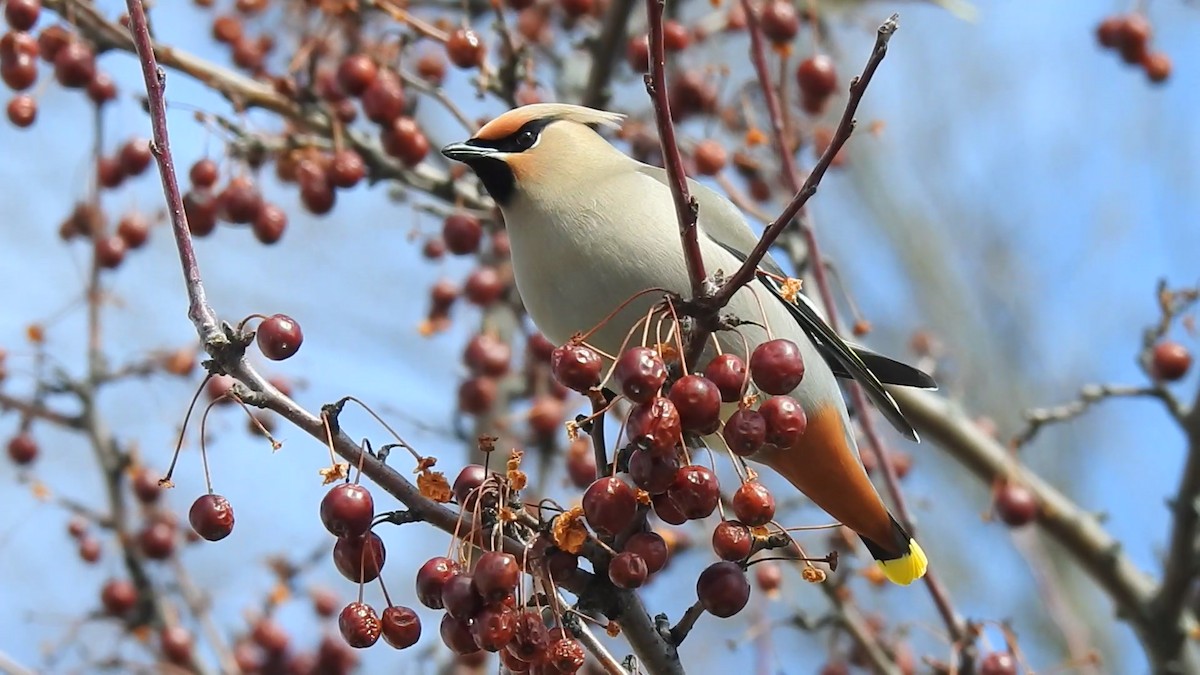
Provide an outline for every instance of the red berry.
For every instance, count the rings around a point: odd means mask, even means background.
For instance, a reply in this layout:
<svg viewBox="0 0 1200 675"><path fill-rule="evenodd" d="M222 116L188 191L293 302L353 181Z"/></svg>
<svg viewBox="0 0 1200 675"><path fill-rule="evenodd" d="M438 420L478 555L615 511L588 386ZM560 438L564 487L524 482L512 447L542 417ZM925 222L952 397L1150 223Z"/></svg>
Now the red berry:
<svg viewBox="0 0 1200 675"><path fill-rule="evenodd" d="M515 592L520 581L521 575L521 569L515 557L507 553L495 551L487 551L477 561L474 573L474 582L479 593L483 596L485 600L496 601Z"/></svg>
<svg viewBox="0 0 1200 675"><path fill-rule="evenodd" d="M78 541L78 552L81 559L88 564L98 562L102 552L101 544L99 540L90 536L85 536Z"/></svg>
<svg viewBox="0 0 1200 675"><path fill-rule="evenodd" d="M740 612L748 602L750 591L750 585L741 567L735 563L725 561L712 564L701 573L696 586L698 599L708 612L720 618L728 618Z"/></svg>
<svg viewBox="0 0 1200 675"><path fill-rule="evenodd" d="M689 520L695 520L707 517L715 510L720 497L719 483L715 474L706 467L695 464L681 467L666 494L670 499Z"/></svg>
<svg viewBox="0 0 1200 675"><path fill-rule="evenodd" d="M12 29L18 31L26 31L31 29L37 21L41 8L41 0L7 0L5 7L5 19Z"/></svg>
<svg viewBox="0 0 1200 675"><path fill-rule="evenodd" d="M454 576L447 580L442 589L442 604L448 614L464 621L470 621L484 606L484 600L478 592L472 575L464 572Z"/></svg>
<svg viewBox="0 0 1200 675"><path fill-rule="evenodd" d="M147 524L138 534L138 543L144 555L148 558L154 560L163 560L168 558L175 552L176 536L176 529L174 525L162 520L156 520Z"/></svg>
<svg viewBox="0 0 1200 675"><path fill-rule="evenodd" d="M107 614L114 616L122 616L130 612L138 602L138 592L132 582L122 579L114 579L106 582L101 590L101 602Z"/></svg>
<svg viewBox="0 0 1200 675"><path fill-rule="evenodd" d="M1017 671L1017 664L1013 655L1007 652L993 652L986 655L981 661L979 667L979 671L980 675L1015 675Z"/></svg>
<svg viewBox="0 0 1200 675"><path fill-rule="evenodd" d="M458 391L458 408L467 414L480 415L489 411L494 403L498 394L498 385L494 379L485 377L474 377L463 382Z"/></svg>
<svg viewBox="0 0 1200 675"><path fill-rule="evenodd" d="M1125 15L1120 24L1118 46L1123 60L1127 63L1132 65L1139 64L1146 55L1150 39L1152 35L1152 26L1146 17L1140 14L1135 13Z"/></svg>
<svg viewBox="0 0 1200 675"><path fill-rule="evenodd" d="M504 295L505 285L495 267L489 266L483 266L478 268L469 275L464 286L464 294L468 301L478 306L485 307L490 305L497 301Z"/></svg>
<svg viewBox="0 0 1200 675"><path fill-rule="evenodd" d="M635 491L627 484L617 477L605 477L596 481L588 488L583 497L582 504L584 513L589 525L598 532L614 536L628 527L637 511L637 501Z"/></svg>
<svg viewBox="0 0 1200 675"><path fill-rule="evenodd" d="M471 631L476 644L482 649L491 652L498 652L512 641L516 625L516 614L509 606L502 604L495 604L484 608L474 615L471 624Z"/></svg>
<svg viewBox="0 0 1200 675"><path fill-rule="evenodd" d="M189 631L181 626L177 625L163 627L159 635L160 647L165 658L173 664L185 666L192 661L193 640Z"/></svg>
<svg viewBox="0 0 1200 675"><path fill-rule="evenodd" d="M818 54L804 60L799 64L796 76L802 95L810 98L823 100L833 94L838 88L838 79L833 61L828 55Z"/></svg>
<svg viewBox="0 0 1200 675"><path fill-rule="evenodd" d="M709 363L704 372L704 376L716 385L720 393L722 401L727 403L740 401L744 395L748 384L747 370L744 360L732 354L724 354L716 357Z"/></svg>
<svg viewBox="0 0 1200 675"><path fill-rule="evenodd" d="M665 50L671 52L676 52L684 50L690 42L690 36L686 27L677 21L673 20L666 20L663 25L663 36Z"/></svg>
<svg viewBox="0 0 1200 675"><path fill-rule="evenodd" d="M457 654L466 655L474 653L480 650L473 636L468 622L459 620L446 613L442 618L439 628L440 635L445 645Z"/></svg>
<svg viewBox="0 0 1200 675"><path fill-rule="evenodd" d="M569 675L575 673L582 667L586 659L586 654L582 646L577 640L565 637L550 644L545 654L545 663L555 669L558 674Z"/></svg>
<svg viewBox="0 0 1200 675"><path fill-rule="evenodd" d="M101 106L116 99L117 93L116 86L110 76L102 72L96 72L86 87L87 97L97 106Z"/></svg>
<svg viewBox="0 0 1200 675"><path fill-rule="evenodd" d="M364 54L351 54L343 58L337 69L337 82L346 93L352 96L360 96L375 81L378 71L376 64L370 57Z"/></svg>
<svg viewBox="0 0 1200 675"><path fill-rule="evenodd" d="M752 532L746 525L740 522L727 520L719 523L712 533L712 545L718 556L724 560L733 561L739 561L744 560L750 555L754 539Z"/></svg>
<svg viewBox="0 0 1200 675"><path fill-rule="evenodd" d="M118 157L124 172L128 176L137 176L144 172L149 166L152 160L152 156L148 141L144 139L131 139L121 147Z"/></svg>
<svg viewBox="0 0 1200 675"><path fill-rule="evenodd" d="M766 442L785 450L793 448L799 441L807 426L807 418L803 409L797 401L789 396L775 396L768 399L760 406L759 411L765 423L766 431Z"/></svg>
<svg viewBox="0 0 1200 675"><path fill-rule="evenodd" d="M770 594L778 590L782 583L783 578L782 569L779 564L773 561L757 562L754 566L756 583L761 591Z"/></svg>
<svg viewBox="0 0 1200 675"><path fill-rule="evenodd" d="M381 538L373 532L369 532L365 535L357 537L339 537L333 548L333 560L338 571L349 580L355 582L368 583L377 578L386 560L386 551Z"/></svg>
<svg viewBox="0 0 1200 675"><path fill-rule="evenodd" d="M550 359L552 373L556 381L567 388L583 393L599 383L603 361L597 352L581 344L569 343L553 350Z"/></svg>
<svg viewBox="0 0 1200 675"><path fill-rule="evenodd" d="M508 644L505 651L520 661L527 664L539 661L545 653L549 645L549 633L541 616L536 610L525 610L518 614L515 623L513 638Z"/></svg>
<svg viewBox="0 0 1200 675"><path fill-rule="evenodd" d="M378 640L381 634L381 628L379 620L373 608L363 602L354 602L347 605L340 613L338 623L340 633L348 645L355 648L365 648L374 645Z"/></svg>
<svg viewBox="0 0 1200 675"><path fill-rule="evenodd" d="M570 444L567 455L566 464L568 475L572 484L577 488L584 489L593 483L597 477L597 467L595 455L587 439L580 438Z"/></svg>
<svg viewBox="0 0 1200 675"><path fill-rule="evenodd" d="M259 214L263 204L263 197L253 181L243 176L232 178L218 198L223 217L232 223L245 224L252 223Z"/></svg>
<svg viewBox="0 0 1200 675"><path fill-rule="evenodd" d="M646 403L658 394L667 377L666 367L656 350L644 347L634 347L627 350L618 358L615 368L615 374L625 396L635 403Z"/></svg>
<svg viewBox="0 0 1200 675"><path fill-rule="evenodd" d="M625 543L624 551L636 554L646 563L648 574L656 573L665 567L669 557L669 550L665 541L661 536L653 532L643 532L632 535Z"/></svg>
<svg viewBox="0 0 1200 675"><path fill-rule="evenodd" d="M421 634L421 620L415 611L408 607L400 606L389 606L384 610L380 619L380 627L383 638L392 647L398 649L405 649L417 643Z"/></svg>
<svg viewBox="0 0 1200 675"><path fill-rule="evenodd" d="M629 551L623 551L615 556L612 560L609 567L609 577L612 583L619 588L626 589L635 589L641 587L646 581L649 575L649 570L646 562L639 554Z"/></svg>
<svg viewBox="0 0 1200 675"><path fill-rule="evenodd" d="M191 235L198 237L202 237L210 234L216 229L219 204L218 199L203 191L191 190L183 197L184 211Z"/></svg>
<svg viewBox="0 0 1200 675"><path fill-rule="evenodd" d="M776 395L788 394L796 388L802 380L805 368L800 349L795 342L785 339L775 339L763 343L756 347L750 359L750 371L752 379L758 388L767 394Z"/></svg>
<svg viewBox="0 0 1200 675"><path fill-rule="evenodd" d="M266 202L252 224L252 231L259 242L266 245L274 244L281 239L287 227L288 221L287 213L277 205Z"/></svg>
<svg viewBox="0 0 1200 675"><path fill-rule="evenodd" d="M1123 18L1119 16L1108 16L1101 23L1097 25L1096 32L1097 40L1102 47L1107 48L1115 48L1119 47L1121 39L1121 27Z"/></svg>
<svg viewBox="0 0 1200 675"><path fill-rule="evenodd" d="M11 99L7 104L6 111L9 121L15 126L19 128L27 128L35 122L37 114L38 108L36 100L31 96L24 94L18 94Z"/></svg>
<svg viewBox="0 0 1200 675"><path fill-rule="evenodd" d="M96 73L94 52L87 44L77 39L72 39L60 48L55 55L54 62L54 68L55 76L61 85L67 88L84 88L91 82Z"/></svg>
<svg viewBox="0 0 1200 675"><path fill-rule="evenodd" d="M456 501L465 511L474 511L477 507L478 502L487 473L483 466L476 464L471 464L464 467L457 476L453 484L452 489ZM495 494L486 494L484 500L485 506L495 505Z"/></svg>
<svg viewBox="0 0 1200 675"><path fill-rule="evenodd" d="M739 408L726 421L722 431L722 436L731 452L740 456L747 457L757 452L766 443L767 427L766 421L761 412L747 408Z"/></svg>
<svg viewBox="0 0 1200 675"><path fill-rule="evenodd" d="M97 180L101 187L112 189L117 187L124 181L125 175L121 166L118 158L105 156L97 159L96 170Z"/></svg>
<svg viewBox="0 0 1200 675"><path fill-rule="evenodd" d="M696 146L693 152L693 160L697 173L708 176L716 175L724 168L728 160L728 154L719 141L710 138L700 141Z"/></svg>
<svg viewBox="0 0 1200 675"><path fill-rule="evenodd" d="M498 377L505 375L508 371L511 358L511 346L491 333L483 333L472 337L467 344L463 356L463 361L474 374L487 376Z"/></svg>
<svg viewBox="0 0 1200 675"><path fill-rule="evenodd" d="M450 35L446 44L446 48L450 61L460 68L467 69L477 67L482 64L486 52L486 48L482 40L476 32L467 28L459 28Z"/></svg>
<svg viewBox="0 0 1200 675"><path fill-rule="evenodd" d="M799 32L800 20L794 5L790 0L768 0L761 12L761 23L764 35L775 44L782 44L790 42Z"/></svg>
<svg viewBox="0 0 1200 675"><path fill-rule="evenodd" d="M189 178L193 186L199 188L210 188L215 185L219 177L219 170L217 165L212 159L201 159L194 163L189 171Z"/></svg>
<svg viewBox="0 0 1200 675"><path fill-rule="evenodd" d="M445 76L446 68L446 62L441 53L433 51L426 51L419 56L416 68L419 76L433 84L440 85Z"/></svg>
<svg viewBox="0 0 1200 675"><path fill-rule="evenodd" d="M649 47L646 35L636 35L629 40L626 51L626 58L632 69L638 73L645 73L649 71Z"/></svg>
<svg viewBox="0 0 1200 675"><path fill-rule="evenodd" d="M39 453L39 446L30 434L23 432L10 439L7 448L10 459L16 464L23 466L32 463L37 457Z"/></svg>
<svg viewBox="0 0 1200 675"><path fill-rule="evenodd" d="M678 411L681 425L683 430L705 435L713 433L720 427L721 395L719 389L708 379L699 375L690 375L680 378L672 387L668 396Z"/></svg>
<svg viewBox="0 0 1200 675"><path fill-rule="evenodd" d="M12 61L22 55L32 57L38 57L40 49L39 39L34 37L29 33L13 29L0 35L0 61Z"/></svg>
<svg viewBox="0 0 1200 675"><path fill-rule="evenodd" d="M289 316L282 314L275 314L260 322L256 334L256 340L259 348L266 357L272 360L283 360L291 357L297 352L303 342L303 335L299 324Z"/></svg>
<svg viewBox="0 0 1200 675"><path fill-rule="evenodd" d="M99 266L105 269L115 269L122 263L128 248L125 240L118 236L110 236L96 242L95 251L96 261Z"/></svg>
<svg viewBox="0 0 1200 675"><path fill-rule="evenodd" d="M406 104L406 98L401 82L397 76L390 71L385 70L372 80L370 84L361 93L361 102L364 114L373 122L387 128L403 114Z"/></svg>
<svg viewBox="0 0 1200 675"><path fill-rule="evenodd" d="M1157 378L1166 381L1176 381L1182 379L1187 373L1190 368L1192 357L1188 349L1183 345L1177 342L1166 340L1155 345L1151 359L1151 372Z"/></svg>
<svg viewBox="0 0 1200 675"><path fill-rule="evenodd" d="M630 411L626 424L626 434L630 441L639 448L656 455L665 456L673 455L675 447L681 439L682 427L680 415L675 406L669 398L657 397L648 402L637 406Z"/></svg>
<svg viewBox="0 0 1200 675"><path fill-rule="evenodd" d="M674 454L666 455L656 454L650 451L638 449L632 453L629 462L629 474L634 483L640 488L653 495L663 494L668 490L674 480L679 468L679 461Z"/></svg>
<svg viewBox="0 0 1200 675"><path fill-rule="evenodd" d="M135 213L131 213L122 217L118 223L116 233L124 242L129 249L140 248L148 241L150 226L145 218Z"/></svg>
<svg viewBox="0 0 1200 675"><path fill-rule="evenodd" d="M427 561L418 571L416 577L416 592L418 599L422 604L431 609L443 609L442 593L445 585L451 578L461 573L461 566L456 562L446 557L436 557Z"/></svg>
<svg viewBox="0 0 1200 675"><path fill-rule="evenodd" d="M752 527L765 525L774 518L775 510L775 501L773 496L765 486L757 482L745 482L734 494L732 504L734 512L739 520Z"/></svg>
<svg viewBox="0 0 1200 675"><path fill-rule="evenodd" d="M1152 52L1145 55L1141 61L1141 65L1149 80L1154 83L1160 83L1164 82L1169 78L1172 67L1171 60L1167 54L1160 52Z"/></svg>
<svg viewBox="0 0 1200 675"><path fill-rule="evenodd" d="M483 235L483 228L479 219L469 213L456 212L448 216L443 223L443 237L449 250L456 255L467 255L477 252Z"/></svg>
<svg viewBox="0 0 1200 675"><path fill-rule="evenodd" d="M39 32L37 39L38 51L41 58L48 63L52 63L59 49L66 45L72 38L71 34L63 25L51 25Z"/></svg>
<svg viewBox="0 0 1200 675"><path fill-rule="evenodd" d="M668 493L652 495L652 503L655 514L659 519L668 524L675 525L681 525L689 519L674 502L670 498Z"/></svg>
<svg viewBox="0 0 1200 675"><path fill-rule="evenodd" d="M234 526L234 512L227 499L220 495L210 493L203 495L195 500L189 510L189 522L195 532L208 541L218 541L225 538L231 533Z"/></svg>
<svg viewBox="0 0 1200 675"><path fill-rule="evenodd" d="M343 149L335 152L332 157L329 169L329 182L337 188L352 188L362 180L366 173L366 166L360 154L353 149Z"/></svg>
<svg viewBox="0 0 1200 675"><path fill-rule="evenodd" d="M372 495L366 487L359 484L342 483L331 489L322 499L319 510L321 521L330 533L338 537L355 537L363 535L370 529L375 514Z"/></svg>
<svg viewBox="0 0 1200 675"><path fill-rule="evenodd" d="M230 15L221 15L214 19L212 25L212 34L214 39L225 44L231 45L238 41L243 35L243 25L241 21L238 17Z"/></svg>
<svg viewBox="0 0 1200 675"><path fill-rule="evenodd" d="M406 117L396 117L385 129L381 140L386 152L399 159L410 167L416 166L426 157L430 148L428 139L421 131L413 119Z"/></svg>
<svg viewBox="0 0 1200 675"><path fill-rule="evenodd" d="M997 513L1006 524L1012 527L1017 527L1025 525L1031 522L1037 517L1038 507L1036 498L1032 491L1023 485L1012 483L1006 483L997 489L994 499L994 505Z"/></svg>

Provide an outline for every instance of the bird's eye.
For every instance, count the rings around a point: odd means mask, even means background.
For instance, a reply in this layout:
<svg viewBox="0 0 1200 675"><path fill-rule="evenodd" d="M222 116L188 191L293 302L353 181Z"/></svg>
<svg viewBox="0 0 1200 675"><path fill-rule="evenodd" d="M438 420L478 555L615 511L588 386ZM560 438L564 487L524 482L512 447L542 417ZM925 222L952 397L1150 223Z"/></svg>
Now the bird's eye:
<svg viewBox="0 0 1200 675"><path fill-rule="evenodd" d="M518 133L515 139L516 146L522 151L527 150L533 146L537 137L534 131L530 130L523 130Z"/></svg>

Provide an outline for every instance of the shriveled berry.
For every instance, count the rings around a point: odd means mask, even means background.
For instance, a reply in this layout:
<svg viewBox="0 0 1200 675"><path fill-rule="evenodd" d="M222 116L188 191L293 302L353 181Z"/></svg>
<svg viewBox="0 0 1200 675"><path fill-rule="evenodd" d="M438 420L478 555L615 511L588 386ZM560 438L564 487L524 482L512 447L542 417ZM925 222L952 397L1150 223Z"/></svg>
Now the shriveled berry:
<svg viewBox="0 0 1200 675"><path fill-rule="evenodd" d="M722 436L731 452L740 456L746 457L754 454L765 444L767 435L767 423L762 414L758 411L747 408L739 408L726 421L722 431Z"/></svg>
<svg viewBox="0 0 1200 675"><path fill-rule="evenodd" d="M488 601L496 601L515 592L520 581L521 569L515 557L507 553L496 551L487 551L477 561L474 573L474 582L479 593Z"/></svg>
<svg viewBox="0 0 1200 675"><path fill-rule="evenodd" d="M516 625L516 614L513 609L503 604L494 604L484 608L474 615L471 624L471 631L476 644L485 651L494 652L500 651L512 641Z"/></svg>
<svg viewBox="0 0 1200 675"><path fill-rule="evenodd" d="M330 533L337 537L360 536L364 534L370 529L374 516L373 498L369 490L361 484L343 483L332 488L322 499L319 510L321 521Z"/></svg>
<svg viewBox="0 0 1200 675"><path fill-rule="evenodd" d="M716 385L720 393L722 401L727 403L740 401L744 395L749 381L746 364L740 357L729 353L716 356L704 370L704 376Z"/></svg>
<svg viewBox="0 0 1200 675"><path fill-rule="evenodd" d="M803 409L797 401L789 396L773 396L761 404L759 411L765 423L766 431L766 442L786 450L794 447L800 440L807 426L807 417Z"/></svg>
<svg viewBox="0 0 1200 675"><path fill-rule="evenodd" d="M274 314L261 322L256 332L256 340L259 348L266 357L273 360L283 360L291 357L297 352L303 342L303 333L298 323L289 316L282 314Z"/></svg>
<svg viewBox="0 0 1200 675"><path fill-rule="evenodd" d="M693 520L705 518L715 510L720 497L719 485L716 475L706 467L694 464L680 468L673 483L666 493L669 498L688 519Z"/></svg>
<svg viewBox="0 0 1200 675"><path fill-rule="evenodd" d="M383 612L380 618L380 627L383 639L392 647L398 649L405 649L417 643L421 635L421 622L419 616L413 609L403 606L389 606Z"/></svg>
<svg viewBox="0 0 1200 675"><path fill-rule="evenodd" d="M232 507L227 499L220 495L210 493L201 496L195 500L189 510L189 522L195 532L208 541L218 541L225 538L231 533L234 526L234 513Z"/></svg>
<svg viewBox="0 0 1200 675"><path fill-rule="evenodd" d="M584 665L586 654L581 644L573 638L562 638L550 644L546 651L545 662L557 670L556 672L567 675L577 672Z"/></svg>
<svg viewBox="0 0 1200 675"><path fill-rule="evenodd" d="M520 661L528 664L540 660L545 653L549 645L549 633L540 614L534 610L525 610L518 613L516 619L513 637L506 647L506 651Z"/></svg>
<svg viewBox="0 0 1200 675"><path fill-rule="evenodd" d="M649 575L649 570L646 562L639 554L629 551L622 551L613 558L609 567L609 577L611 582L619 588L628 589L635 589L641 587L646 581Z"/></svg>
<svg viewBox="0 0 1200 675"><path fill-rule="evenodd" d="M720 618L728 618L740 612L748 602L750 591L750 585L741 567L733 562L724 561L712 564L701 573L696 584L698 599L708 612Z"/></svg>
<svg viewBox="0 0 1200 675"><path fill-rule="evenodd" d="M369 532L365 535L356 537L339 537L333 548L333 560L338 571L349 580L355 582L368 583L377 578L386 560L386 550L381 538L373 532Z"/></svg>
<svg viewBox="0 0 1200 675"><path fill-rule="evenodd" d="M1154 376L1165 381L1176 381L1183 378L1187 373L1192 362L1192 357L1188 348L1177 342L1165 340L1155 345L1151 358L1151 370Z"/></svg>
<svg viewBox="0 0 1200 675"><path fill-rule="evenodd" d="M552 374L557 382L570 389L583 393L599 383L603 362L598 353L582 344L569 343L553 350L550 359Z"/></svg>
<svg viewBox="0 0 1200 675"><path fill-rule="evenodd" d="M669 398L677 410L683 430L704 435L713 433L720 427L721 394L717 386L705 377L698 375L688 375L679 379L671 388Z"/></svg>
<svg viewBox="0 0 1200 675"><path fill-rule="evenodd" d="M340 613L338 623L340 633L348 645L355 648L365 648L374 645L378 640L381 634L381 628L379 620L373 608L365 603L359 602L354 602L347 605Z"/></svg>
<svg viewBox="0 0 1200 675"><path fill-rule="evenodd" d="M1025 525L1031 522L1037 517L1038 507L1036 497L1030 489L1022 485L1014 483L1006 483L997 489L994 498L994 504L996 512L1005 523L1013 528Z"/></svg>
<svg viewBox="0 0 1200 675"><path fill-rule="evenodd" d="M634 347L627 350L618 358L615 368L615 374L625 396L635 403L646 403L656 396L664 383L667 375L665 364L657 351L646 347Z"/></svg>
<svg viewBox="0 0 1200 675"><path fill-rule="evenodd" d="M724 560L731 561L740 561L746 559L751 553L753 542L753 536L749 528L743 522L725 520L719 523L712 533L712 546L717 555Z"/></svg>
<svg viewBox="0 0 1200 675"><path fill-rule="evenodd" d="M596 531L604 534L615 535L625 529L631 522L637 510L636 494L630 486L617 477L606 477L598 480L591 485L584 494L582 501L583 510L588 523Z"/></svg>
<svg viewBox="0 0 1200 675"><path fill-rule="evenodd" d="M766 487L757 481L750 481L742 484L733 496L732 505L735 514L740 521L752 527L765 525L774 518L776 505L774 497Z"/></svg>
<svg viewBox="0 0 1200 675"><path fill-rule="evenodd" d="M648 402L637 406L631 410L626 423L626 434L630 441L640 449L661 456L673 455L676 447L681 438L682 426L680 414L671 400L665 397L656 397Z"/></svg>
<svg viewBox="0 0 1200 675"><path fill-rule="evenodd" d="M442 595L445 584L453 577L461 573L461 566L456 562L446 557L435 557L425 562L416 574L416 592L418 599L422 604L431 609L443 609Z"/></svg>
<svg viewBox="0 0 1200 675"><path fill-rule="evenodd" d="M805 368L800 349L796 343L787 339L775 339L763 343L756 347L750 359L750 371L752 379L758 388L767 394L776 395L788 394L798 386L803 378Z"/></svg>
<svg viewBox="0 0 1200 675"><path fill-rule="evenodd" d="M664 494L674 481L676 475L679 468L679 461L674 454L658 454L647 450L637 449L632 454L629 461L629 474L635 485L653 495Z"/></svg>
<svg viewBox="0 0 1200 675"><path fill-rule="evenodd" d="M660 535L654 532L640 532L630 537L626 542L623 550L628 552L635 553L645 562L649 574L656 573L665 567L669 557L669 550L665 541Z"/></svg>

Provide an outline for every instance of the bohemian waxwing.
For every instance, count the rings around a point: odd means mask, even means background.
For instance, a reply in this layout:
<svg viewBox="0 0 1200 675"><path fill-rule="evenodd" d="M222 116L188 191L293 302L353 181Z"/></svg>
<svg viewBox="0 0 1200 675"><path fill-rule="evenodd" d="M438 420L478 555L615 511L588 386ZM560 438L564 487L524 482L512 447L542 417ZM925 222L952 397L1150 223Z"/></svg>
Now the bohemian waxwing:
<svg viewBox="0 0 1200 675"><path fill-rule="evenodd" d="M687 296L690 284L666 171L635 161L611 145L589 125L616 127L623 115L564 104L537 104L514 109L489 122L470 140L445 147L442 154L470 166L502 211L511 245L511 259L517 288L534 323L551 341L562 344L597 325L618 305L642 291L658 287ZM756 345L773 338L787 338L799 345L806 368L802 381L791 394L802 406L809 420L801 441L789 450L767 446L751 458L774 469L829 514L858 533L890 581L906 585L924 574L927 563L924 552L887 510L863 468L837 378L853 376L897 429L911 440L917 436L882 383L932 388L935 382L920 371L842 341L803 297L787 303L770 277L760 277L736 293L724 311L750 323L715 334L723 351L747 358ZM697 202L700 247L706 271L735 271L758 240L732 202L689 179L689 190ZM662 297L662 293L642 295L589 336L588 342L608 354L619 354L626 335ZM768 255L760 268L785 277L778 265ZM704 439L711 447L724 448L719 434Z"/></svg>

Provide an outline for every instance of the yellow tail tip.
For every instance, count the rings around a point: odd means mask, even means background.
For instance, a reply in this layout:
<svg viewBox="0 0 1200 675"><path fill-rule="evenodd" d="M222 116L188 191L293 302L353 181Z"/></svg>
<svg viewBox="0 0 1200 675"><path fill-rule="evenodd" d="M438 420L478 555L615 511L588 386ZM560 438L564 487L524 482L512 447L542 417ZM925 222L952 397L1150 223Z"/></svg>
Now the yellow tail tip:
<svg viewBox="0 0 1200 675"><path fill-rule="evenodd" d="M877 562L887 579L893 583L900 585L908 585L925 575L928 564L927 557L923 550L915 540L909 539L909 552L899 558L888 560L881 560Z"/></svg>

